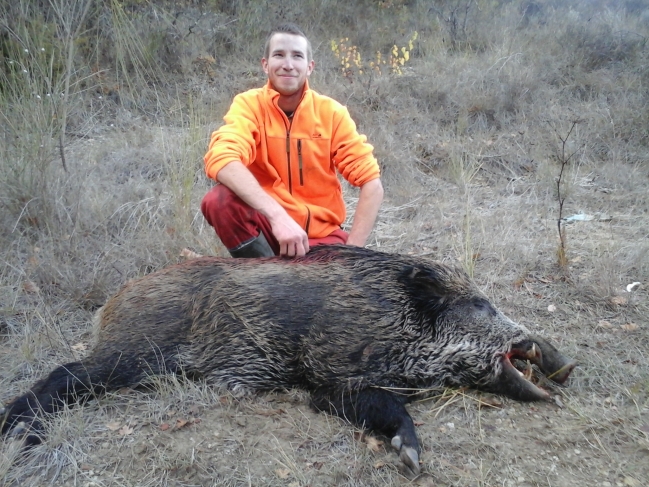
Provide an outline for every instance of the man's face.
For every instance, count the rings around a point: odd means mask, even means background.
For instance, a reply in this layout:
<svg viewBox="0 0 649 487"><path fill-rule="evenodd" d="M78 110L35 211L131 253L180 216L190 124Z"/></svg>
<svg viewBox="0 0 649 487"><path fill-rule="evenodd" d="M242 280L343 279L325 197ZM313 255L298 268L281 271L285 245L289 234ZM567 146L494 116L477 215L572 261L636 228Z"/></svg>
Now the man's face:
<svg viewBox="0 0 649 487"><path fill-rule="evenodd" d="M269 57L261 60L264 72L268 75L270 82L274 89L284 96L290 96L302 90L306 80L313 70L315 61L307 59L307 40L302 36L284 33L277 33L271 38L269 48Z"/></svg>

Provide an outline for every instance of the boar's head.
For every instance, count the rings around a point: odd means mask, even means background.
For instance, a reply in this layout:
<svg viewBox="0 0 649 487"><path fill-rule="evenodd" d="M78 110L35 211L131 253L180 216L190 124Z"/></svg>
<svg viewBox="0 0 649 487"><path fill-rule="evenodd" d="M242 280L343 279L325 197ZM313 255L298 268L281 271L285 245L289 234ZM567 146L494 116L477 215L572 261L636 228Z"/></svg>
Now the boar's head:
<svg viewBox="0 0 649 487"><path fill-rule="evenodd" d="M462 270L450 266L434 265L429 267L410 270L411 292L421 312L430 319L432 340L422 345L419 351L420 358L414 368L418 369L415 374L423 387L430 387L433 383L454 386L470 386L525 401L550 399L549 393L532 382L532 369L530 364L536 365L545 376L557 383L565 382L577 363L561 355L556 348L543 338L531 334L527 328L512 321L493 305Z"/></svg>

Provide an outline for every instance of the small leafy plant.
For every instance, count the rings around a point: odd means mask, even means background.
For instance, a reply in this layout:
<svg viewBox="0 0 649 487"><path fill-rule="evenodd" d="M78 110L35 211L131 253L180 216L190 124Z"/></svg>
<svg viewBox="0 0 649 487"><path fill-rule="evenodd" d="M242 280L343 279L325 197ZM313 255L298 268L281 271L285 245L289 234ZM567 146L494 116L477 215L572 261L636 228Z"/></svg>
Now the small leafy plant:
<svg viewBox="0 0 649 487"><path fill-rule="evenodd" d="M380 76L386 73L401 75L403 74L403 68L410 59L410 55L414 48L414 44L418 37L416 30L405 46L399 47L395 44L391 49L388 55L384 56L381 51L377 51L373 60L369 61L364 59L357 45L351 44L348 37L342 38L338 41L334 40L331 41L331 48L334 54L340 63L342 75L351 82L355 80L370 77L375 74Z"/></svg>

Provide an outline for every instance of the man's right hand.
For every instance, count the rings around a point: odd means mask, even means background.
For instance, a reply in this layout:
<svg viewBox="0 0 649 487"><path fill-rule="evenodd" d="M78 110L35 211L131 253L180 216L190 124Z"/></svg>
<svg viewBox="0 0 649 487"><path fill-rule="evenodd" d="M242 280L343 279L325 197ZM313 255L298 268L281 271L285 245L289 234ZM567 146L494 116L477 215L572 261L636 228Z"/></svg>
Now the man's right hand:
<svg viewBox="0 0 649 487"><path fill-rule="evenodd" d="M271 225L272 232L280 246L280 255L290 257L297 257L304 256L309 250L308 236L298 223L293 220L282 206L263 190L253 175L241 161L232 161L221 169L217 175L218 181L225 185L242 199L246 203L264 215Z"/></svg>
<svg viewBox="0 0 649 487"><path fill-rule="evenodd" d="M305 255L309 250L309 244L308 237L305 231L284 211L282 216L281 214L269 220L273 234L278 241L280 246L280 255L288 257L300 257Z"/></svg>

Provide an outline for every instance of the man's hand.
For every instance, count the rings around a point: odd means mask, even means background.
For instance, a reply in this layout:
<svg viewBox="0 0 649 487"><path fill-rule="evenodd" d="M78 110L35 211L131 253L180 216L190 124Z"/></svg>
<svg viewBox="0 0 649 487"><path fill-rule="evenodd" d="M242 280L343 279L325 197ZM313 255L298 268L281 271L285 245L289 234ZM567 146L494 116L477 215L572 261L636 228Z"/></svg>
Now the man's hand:
<svg viewBox="0 0 649 487"><path fill-rule="evenodd" d="M217 179L235 193L246 203L266 217L271 225L272 232L280 246L280 255L290 257L304 256L309 250L308 236L298 223L291 218L283 207L264 191L256 179L244 164L239 161L233 161L226 165L218 172Z"/></svg>
<svg viewBox="0 0 649 487"><path fill-rule="evenodd" d="M288 257L300 257L305 255L309 250L309 246L308 237L305 231L283 210L283 215L281 212L273 218L269 218L273 234L278 241L280 246L280 255Z"/></svg>

